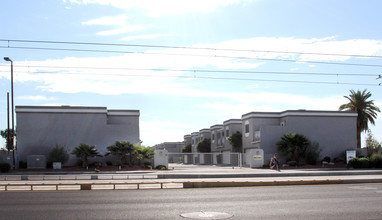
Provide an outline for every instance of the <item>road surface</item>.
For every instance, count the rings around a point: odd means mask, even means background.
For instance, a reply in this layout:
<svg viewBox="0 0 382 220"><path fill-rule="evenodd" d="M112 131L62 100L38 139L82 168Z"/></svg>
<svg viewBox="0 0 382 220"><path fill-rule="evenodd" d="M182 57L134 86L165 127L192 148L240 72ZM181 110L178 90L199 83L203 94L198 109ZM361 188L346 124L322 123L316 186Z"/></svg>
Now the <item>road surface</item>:
<svg viewBox="0 0 382 220"><path fill-rule="evenodd" d="M0 219L69 219L73 220L82 219L182 219L181 214L203 211L225 213L233 215L232 219L320 219L382 219L382 184L358 184L350 185L342 184L340 185L288 186L258 187L221 188L184 189L142 190L98 191L38 192L0 192Z"/></svg>

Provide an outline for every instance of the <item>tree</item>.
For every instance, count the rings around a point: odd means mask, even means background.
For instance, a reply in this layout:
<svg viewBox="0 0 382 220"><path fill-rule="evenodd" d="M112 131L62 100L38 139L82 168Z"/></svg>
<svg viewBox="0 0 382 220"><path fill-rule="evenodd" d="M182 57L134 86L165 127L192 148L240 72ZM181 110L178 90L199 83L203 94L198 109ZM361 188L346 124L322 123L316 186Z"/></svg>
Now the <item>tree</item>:
<svg viewBox="0 0 382 220"><path fill-rule="evenodd" d="M203 153L207 153L211 152L211 139L202 139L201 142L200 140L196 146L197 151Z"/></svg>
<svg viewBox="0 0 382 220"><path fill-rule="evenodd" d="M371 97L371 93L366 89L361 92L360 90L356 91L350 89L350 96L343 96L350 101L349 102L340 106L339 109L340 110L354 111L358 113L357 120L357 148L361 148L361 135L362 131L367 131L369 122L374 125L375 123L374 119L378 118L377 117L377 112L380 112L380 109L374 105L374 100L367 100Z"/></svg>
<svg viewBox="0 0 382 220"><path fill-rule="evenodd" d="M191 153L191 150L192 146L193 145L189 144L185 146L181 149L181 153Z"/></svg>
<svg viewBox="0 0 382 220"><path fill-rule="evenodd" d="M292 161L298 161L299 157L299 156L304 157L305 157L305 153L310 144L310 141L303 135L295 133L289 133L291 134L286 134L282 136L281 140L277 142L278 150L282 153L286 155L290 155Z"/></svg>
<svg viewBox="0 0 382 220"><path fill-rule="evenodd" d="M228 139L230 143L233 147L234 152L241 152L242 146L242 136L241 132L237 131L236 132L232 134L232 135L228 137Z"/></svg>
<svg viewBox="0 0 382 220"><path fill-rule="evenodd" d="M131 154L134 149L132 144L131 143L127 141L123 142L116 141L115 144L108 147L107 146L107 150L110 151L104 155L106 156L110 154L118 156L120 159L121 166L122 165L126 164L127 153L128 154L132 155Z"/></svg>
<svg viewBox="0 0 382 220"><path fill-rule="evenodd" d="M82 160L82 165L83 167L87 167L88 165L88 157L97 157L95 156L103 157L99 153L95 147L96 146L92 146L85 144L80 144L80 145L73 149L74 150L70 153L76 156L78 158Z"/></svg>
<svg viewBox="0 0 382 220"><path fill-rule="evenodd" d="M69 158L69 155L63 146L61 146L61 147L57 145L49 151L48 156L48 162L61 162L63 164L67 162Z"/></svg>
<svg viewBox="0 0 382 220"><path fill-rule="evenodd" d="M10 129L4 129L6 130L1 130L0 133L2 137L6 140L6 148L8 151L13 150L12 146L13 140L12 142L13 137L12 130ZM9 143L8 140L8 132L9 134ZM16 133L13 135L16 136Z"/></svg>
<svg viewBox="0 0 382 220"><path fill-rule="evenodd" d="M371 130L368 130L368 135L366 139L366 145L368 157L371 157L373 153L378 153L378 150L382 147L382 143L380 143L375 139L373 134L372 134Z"/></svg>
<svg viewBox="0 0 382 220"><path fill-rule="evenodd" d="M142 161L142 160L147 159L151 159L154 155L154 148L150 147L147 147L139 145L134 145L133 148L134 148L133 153L132 153L135 159L138 160L138 165L140 165L141 167Z"/></svg>

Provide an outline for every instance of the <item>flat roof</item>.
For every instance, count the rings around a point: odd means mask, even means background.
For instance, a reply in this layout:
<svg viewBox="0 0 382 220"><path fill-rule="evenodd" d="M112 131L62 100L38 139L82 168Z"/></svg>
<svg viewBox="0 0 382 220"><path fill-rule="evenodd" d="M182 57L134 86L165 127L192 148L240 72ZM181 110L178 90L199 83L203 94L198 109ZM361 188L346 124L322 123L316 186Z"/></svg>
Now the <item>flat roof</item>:
<svg viewBox="0 0 382 220"><path fill-rule="evenodd" d="M80 113L85 114L89 113L94 114L104 114L118 116L139 116L141 111L137 110L109 110L105 107L99 107L77 106L72 106L64 105L62 106L16 106L15 108L15 112L20 113Z"/></svg>
<svg viewBox="0 0 382 220"><path fill-rule="evenodd" d="M214 125L210 127L211 131L217 129L222 129L223 127L223 125L221 124L216 124L218 125Z"/></svg>
<svg viewBox="0 0 382 220"><path fill-rule="evenodd" d="M224 125L235 124L242 124L242 119L230 119L223 122Z"/></svg>
<svg viewBox="0 0 382 220"><path fill-rule="evenodd" d="M272 118L277 117L277 118L289 116L301 116L322 117L356 117L359 115L355 112L349 111L321 111L301 110L286 110L288 111L278 112L252 112L242 115L242 119L254 118L258 117L259 118Z"/></svg>

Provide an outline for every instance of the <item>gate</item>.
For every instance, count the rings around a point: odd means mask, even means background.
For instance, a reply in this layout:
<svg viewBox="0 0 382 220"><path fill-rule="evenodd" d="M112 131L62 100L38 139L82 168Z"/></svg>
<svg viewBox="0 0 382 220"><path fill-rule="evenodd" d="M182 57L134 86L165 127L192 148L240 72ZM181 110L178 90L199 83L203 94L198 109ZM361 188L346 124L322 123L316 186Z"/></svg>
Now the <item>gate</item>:
<svg viewBox="0 0 382 220"><path fill-rule="evenodd" d="M168 162L171 163L185 164L194 165L208 165L229 166L233 166L242 167L242 153L233 153L229 152L217 153L171 153L169 152Z"/></svg>

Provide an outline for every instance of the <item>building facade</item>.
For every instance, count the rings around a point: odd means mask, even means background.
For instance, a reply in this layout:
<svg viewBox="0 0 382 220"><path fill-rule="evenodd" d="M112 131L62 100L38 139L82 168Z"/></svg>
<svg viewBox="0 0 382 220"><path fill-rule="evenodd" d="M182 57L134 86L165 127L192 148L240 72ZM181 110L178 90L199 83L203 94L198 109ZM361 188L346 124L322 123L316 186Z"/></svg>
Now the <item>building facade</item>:
<svg viewBox="0 0 382 220"><path fill-rule="evenodd" d="M357 113L353 112L333 111L313 111L299 110L293 111L292 110L280 112L252 112L242 115L243 126L242 128L244 153L248 153L252 149L263 149L264 153L265 161L269 160L273 154L277 152L277 143L284 134L295 133L301 134L305 136L312 142L318 143L321 150L321 157L328 156L332 158L339 157L345 150L356 149L356 130ZM244 163L248 166L250 158L246 157Z"/></svg>
<svg viewBox="0 0 382 220"><path fill-rule="evenodd" d="M47 156L49 151L57 145L66 147L68 154L76 147L82 143L95 146L102 156L107 152L107 147L113 144L117 141L128 141L133 144L140 143L139 122L140 110L109 110L105 107L84 107L62 106L58 107L26 106L15 106L17 127L16 131L17 135L17 151L18 159L26 161L28 156L33 155L42 155ZM76 164L77 158L70 154L70 158L66 165L72 165Z"/></svg>
<svg viewBox="0 0 382 220"><path fill-rule="evenodd" d="M169 153L168 158L168 162L171 163L178 163L182 162L182 159L181 154L179 154L184 146L184 142L163 142L165 143L158 144L152 147L156 150L160 150L165 149Z"/></svg>

